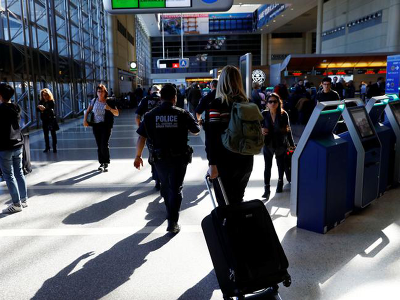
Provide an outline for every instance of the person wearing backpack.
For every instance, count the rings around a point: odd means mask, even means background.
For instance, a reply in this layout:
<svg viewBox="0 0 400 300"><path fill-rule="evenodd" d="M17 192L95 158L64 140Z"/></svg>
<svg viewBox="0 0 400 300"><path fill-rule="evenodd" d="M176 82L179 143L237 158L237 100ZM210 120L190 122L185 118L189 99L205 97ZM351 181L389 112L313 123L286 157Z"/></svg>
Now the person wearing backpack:
<svg viewBox="0 0 400 300"><path fill-rule="evenodd" d="M276 191L277 193L281 193L283 189L283 179L285 168L284 164L285 162L285 157L288 147L294 147L294 143L291 131L289 117L285 110L283 110L283 103L278 94L272 93L267 98L267 109L262 112L263 117L262 126L262 133L264 136L264 143L263 152L265 164L264 177L264 193L262 197L268 200L270 196L270 181L273 155L275 155L279 176Z"/></svg>
<svg viewBox="0 0 400 300"><path fill-rule="evenodd" d="M27 188L22 166L22 162L23 144L24 142L19 123L21 119L21 108L16 104L10 102L11 97L14 95L14 89L9 85L1 82L0 87L0 140L0 167L5 181L12 199L12 204L2 212L7 214L21 212L23 208L27 207Z"/></svg>
<svg viewBox="0 0 400 300"><path fill-rule="evenodd" d="M244 193L253 168L253 156L261 151L263 144L263 138L261 134L261 127L260 123L262 116L257 105L250 103L244 91L240 72L236 67L228 65L224 67L221 73L216 90L216 98L209 105L209 124L206 128L207 133L206 148L207 156L209 163L209 174L211 179L221 178L226 193L230 203L240 203L243 199ZM216 196L218 204L222 206L225 205L221 192L216 190ZM243 136L243 131L248 134ZM241 119L242 116L245 120Z"/></svg>

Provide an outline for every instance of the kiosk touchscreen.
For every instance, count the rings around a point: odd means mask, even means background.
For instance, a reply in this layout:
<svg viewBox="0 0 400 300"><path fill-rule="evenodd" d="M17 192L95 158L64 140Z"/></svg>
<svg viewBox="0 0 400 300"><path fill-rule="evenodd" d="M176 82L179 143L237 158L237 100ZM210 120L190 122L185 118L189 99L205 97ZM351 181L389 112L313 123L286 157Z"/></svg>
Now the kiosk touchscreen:
<svg viewBox="0 0 400 300"><path fill-rule="evenodd" d="M384 114L384 111L390 99L386 96L377 96L370 99L366 105L366 109L380 141L382 146L381 153L381 160L379 180L379 195L383 195L387 189L389 185L389 173L390 167L393 163L394 151L394 139L392 138L393 132L390 128L381 123L382 118Z"/></svg>
<svg viewBox="0 0 400 300"><path fill-rule="evenodd" d="M315 108L295 150L292 160L291 215L297 215L297 227L320 233L325 233L343 221L345 217L346 209L345 211L347 172L347 141L332 133L341 115L344 108L343 102L339 101L321 102Z"/></svg>
<svg viewBox="0 0 400 300"><path fill-rule="evenodd" d="M392 156L392 162L389 166L393 166L393 170L389 170L389 181L392 181L392 183L396 184L400 183L400 100L396 97L391 99L396 99L398 100L389 101L389 103L385 109L386 118L387 120L384 124L391 128L393 132L393 143L395 144L395 148L394 152Z"/></svg>
<svg viewBox="0 0 400 300"><path fill-rule="evenodd" d="M354 107L348 107L344 110L343 115L348 131L339 135L349 142L348 153L347 152L349 166L348 167L348 186L346 198L346 209L348 214L355 208L362 208L368 205L378 197L379 187L379 180L381 160L381 144L378 137L372 122L364 106L358 106Z"/></svg>

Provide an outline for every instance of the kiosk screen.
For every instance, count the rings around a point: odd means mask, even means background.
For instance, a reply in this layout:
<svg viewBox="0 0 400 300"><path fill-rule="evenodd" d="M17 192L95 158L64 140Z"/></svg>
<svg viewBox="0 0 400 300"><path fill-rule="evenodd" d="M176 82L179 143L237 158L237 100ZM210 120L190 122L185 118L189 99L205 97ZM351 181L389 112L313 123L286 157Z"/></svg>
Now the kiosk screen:
<svg viewBox="0 0 400 300"><path fill-rule="evenodd" d="M391 103L390 105L392 109L392 110L397 122L399 125L400 127L400 101L396 101L395 103Z"/></svg>
<svg viewBox="0 0 400 300"><path fill-rule="evenodd" d="M374 135L374 132L368 120L368 118L366 112L363 108L359 108L350 110L349 111L353 119L355 126L357 127L358 131L361 136L361 138L366 138Z"/></svg>

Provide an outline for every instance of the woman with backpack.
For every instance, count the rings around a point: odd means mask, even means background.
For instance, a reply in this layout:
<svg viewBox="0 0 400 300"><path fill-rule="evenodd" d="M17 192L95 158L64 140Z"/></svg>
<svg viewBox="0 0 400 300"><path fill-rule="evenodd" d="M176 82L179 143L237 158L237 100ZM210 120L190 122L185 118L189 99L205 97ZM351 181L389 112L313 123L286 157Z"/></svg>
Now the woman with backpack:
<svg viewBox="0 0 400 300"><path fill-rule="evenodd" d="M285 168L285 156L289 147L294 147L294 143L291 131L289 117L285 110L283 110L283 104L281 99L278 94L272 93L266 98L267 105L267 109L262 112L263 117L262 126L262 134L265 135L263 152L265 164L264 177L264 193L262 197L268 200L270 196L270 181L273 155L275 155L279 177L276 190L277 193L281 193L283 189L283 179Z"/></svg>
<svg viewBox="0 0 400 300"><path fill-rule="evenodd" d="M236 67L227 65L221 72L216 90L216 97L209 105L209 124L206 129L207 138L206 143L206 150L209 163L209 171L210 179L214 179L220 177L230 203L240 203L243 199L244 193L253 168L253 155L244 155L228 150L224 145L222 141L222 136L228 127L231 116L231 113L234 103L248 103L249 99L246 96L242 83L242 78L240 72ZM216 191L217 201L220 206L225 205L223 197L217 189ZM258 114L259 114L258 108L254 105Z"/></svg>
<svg viewBox="0 0 400 300"><path fill-rule="evenodd" d="M17 104L11 103L10 99L14 94L14 89L9 85L1 82L0 87L0 140L0 167L5 181L12 199L12 204L7 208L3 210L3 213L11 214L12 213L21 212L23 208L27 207L27 188L25 179L22 168L23 145L24 141L19 124L21 119L21 109Z"/></svg>

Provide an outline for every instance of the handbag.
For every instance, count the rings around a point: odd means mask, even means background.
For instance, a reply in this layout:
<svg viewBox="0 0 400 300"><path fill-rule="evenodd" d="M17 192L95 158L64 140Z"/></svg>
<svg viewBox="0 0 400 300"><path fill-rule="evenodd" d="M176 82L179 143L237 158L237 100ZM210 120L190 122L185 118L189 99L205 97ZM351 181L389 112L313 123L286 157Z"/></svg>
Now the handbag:
<svg viewBox="0 0 400 300"><path fill-rule="evenodd" d="M95 103L97 99L95 99L92 106L92 110L87 114L87 119L86 119L89 126L93 126L95 123L95 115L93 109Z"/></svg>
<svg viewBox="0 0 400 300"><path fill-rule="evenodd" d="M60 128L57 122L56 118L52 118L54 119L51 119L49 124L48 127L50 131L58 131Z"/></svg>

